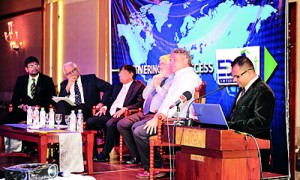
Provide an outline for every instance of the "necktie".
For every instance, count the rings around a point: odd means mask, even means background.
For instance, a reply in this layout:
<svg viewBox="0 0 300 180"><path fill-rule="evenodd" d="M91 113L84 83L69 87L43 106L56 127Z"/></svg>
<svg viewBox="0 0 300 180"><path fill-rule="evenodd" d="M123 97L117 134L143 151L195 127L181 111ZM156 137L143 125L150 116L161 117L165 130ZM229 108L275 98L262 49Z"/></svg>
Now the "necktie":
<svg viewBox="0 0 300 180"><path fill-rule="evenodd" d="M151 102L155 94L157 93L155 89L147 98L145 101L144 107L143 109L144 115L148 114L150 112L150 108ZM167 77L165 77L162 81L160 85L162 87L165 83L167 79Z"/></svg>
<svg viewBox="0 0 300 180"><path fill-rule="evenodd" d="M242 97L245 93L245 88L243 88L240 93L240 95L237 100L232 111L230 115L230 119L232 120L233 119L235 115L236 105L238 102Z"/></svg>
<svg viewBox="0 0 300 180"><path fill-rule="evenodd" d="M32 79L32 82L30 90L31 90L31 97L34 98L35 94L36 87L35 80L36 79Z"/></svg>
<svg viewBox="0 0 300 180"><path fill-rule="evenodd" d="M79 88L76 80L74 85L75 97L75 103L77 106L81 104L81 94L79 90Z"/></svg>

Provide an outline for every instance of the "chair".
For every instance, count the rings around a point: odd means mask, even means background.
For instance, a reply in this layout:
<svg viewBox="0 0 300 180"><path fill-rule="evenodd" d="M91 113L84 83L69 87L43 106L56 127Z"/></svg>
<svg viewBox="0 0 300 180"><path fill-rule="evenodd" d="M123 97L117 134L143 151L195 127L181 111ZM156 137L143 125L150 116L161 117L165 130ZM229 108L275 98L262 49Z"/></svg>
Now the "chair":
<svg viewBox="0 0 300 180"><path fill-rule="evenodd" d="M169 147L170 145L175 147L179 147L182 145L178 144L175 144L164 141L163 138L164 133L163 131L165 127L166 129L167 122L160 116L158 117L157 128L157 135L153 136L152 135L149 139L150 153L150 170L149 168L150 175L150 179L154 179L154 170L157 170L163 172L174 172L175 170L176 169L164 168L154 168L154 150L157 145L160 149L160 155L161 153L163 159L165 158L169 158L169 155L163 155L163 147ZM205 103L206 99L207 98L204 98L196 99L204 95L206 91L206 82L202 82L202 84L198 87L195 90L194 98L196 103ZM173 124L173 121L175 120L168 120L169 124ZM171 156L171 158L175 160L175 156Z"/></svg>
<svg viewBox="0 0 300 180"><path fill-rule="evenodd" d="M124 145L123 140L123 139L122 135L120 133L119 144L119 158L121 164L123 160ZM135 113L142 112L142 108L138 108L140 109L129 109L131 110L127 109L125 110L124 117L128 117L128 116L133 114Z"/></svg>

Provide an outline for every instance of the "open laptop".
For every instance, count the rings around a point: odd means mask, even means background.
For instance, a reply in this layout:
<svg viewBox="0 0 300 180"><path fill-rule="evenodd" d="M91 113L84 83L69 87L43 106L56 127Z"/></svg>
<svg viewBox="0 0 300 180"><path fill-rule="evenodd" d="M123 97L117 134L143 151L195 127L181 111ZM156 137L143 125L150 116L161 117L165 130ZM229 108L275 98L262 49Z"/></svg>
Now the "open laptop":
<svg viewBox="0 0 300 180"><path fill-rule="evenodd" d="M225 129L229 129L228 125L221 107L219 104L205 104L193 103L193 107L195 111L197 117L201 126L201 127L208 128Z"/></svg>

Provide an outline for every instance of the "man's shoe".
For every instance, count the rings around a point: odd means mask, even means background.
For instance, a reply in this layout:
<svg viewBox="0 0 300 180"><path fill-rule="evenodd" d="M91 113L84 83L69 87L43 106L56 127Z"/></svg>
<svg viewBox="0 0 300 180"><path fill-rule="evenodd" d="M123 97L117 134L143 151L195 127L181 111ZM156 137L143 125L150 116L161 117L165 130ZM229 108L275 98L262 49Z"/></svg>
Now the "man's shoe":
<svg viewBox="0 0 300 180"><path fill-rule="evenodd" d="M147 171L140 171L142 172L138 172L136 176L136 178L141 179L149 179L150 177L150 173ZM160 178L165 176L166 174L166 172L154 171L154 178Z"/></svg>
<svg viewBox="0 0 300 180"><path fill-rule="evenodd" d="M106 155L102 154L102 151L97 158L96 156L93 160L95 162L109 162L110 160L110 159L109 155Z"/></svg>
<svg viewBox="0 0 300 180"><path fill-rule="evenodd" d="M130 159L129 159L124 162L124 164L141 164L141 162L139 158L134 157Z"/></svg>

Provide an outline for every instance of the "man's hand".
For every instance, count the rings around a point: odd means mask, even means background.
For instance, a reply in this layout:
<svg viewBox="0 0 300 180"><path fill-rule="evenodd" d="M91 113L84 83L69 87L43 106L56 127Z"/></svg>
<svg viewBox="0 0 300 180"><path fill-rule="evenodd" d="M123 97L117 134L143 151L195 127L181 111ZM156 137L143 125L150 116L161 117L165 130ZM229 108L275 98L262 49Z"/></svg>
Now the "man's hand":
<svg viewBox="0 0 300 180"><path fill-rule="evenodd" d="M77 77L76 76L72 76L68 78L68 83L66 87L66 91L69 92L70 92L70 89L73 84L74 84L77 79Z"/></svg>
<svg viewBox="0 0 300 180"><path fill-rule="evenodd" d="M105 104L99 103L96 105L96 109L101 109L104 105Z"/></svg>
<svg viewBox="0 0 300 180"><path fill-rule="evenodd" d="M106 115L107 108L103 107L101 108L100 109L95 115L95 116L99 116Z"/></svg>
<svg viewBox="0 0 300 180"><path fill-rule="evenodd" d="M152 81L155 88L158 86L160 86L161 83L164 78L164 75L160 74L158 74L154 76Z"/></svg>
<svg viewBox="0 0 300 180"><path fill-rule="evenodd" d="M118 118L124 114L125 110L126 109L121 109L117 111L116 111L113 116L114 118Z"/></svg>
<svg viewBox="0 0 300 180"><path fill-rule="evenodd" d="M157 121L158 121L157 117L152 118L154 119L149 120L146 124L143 129L146 129L146 133L150 135L151 135L153 134L151 133L156 134L157 125Z"/></svg>

